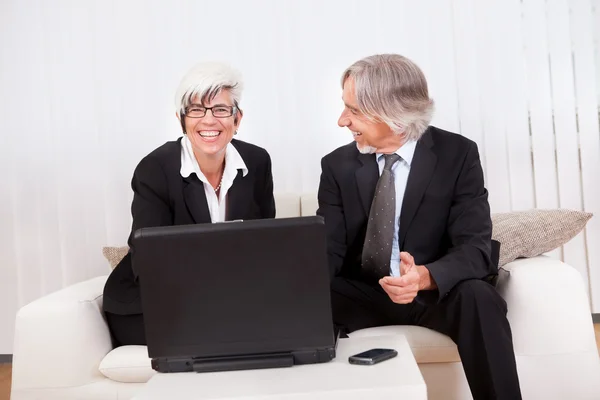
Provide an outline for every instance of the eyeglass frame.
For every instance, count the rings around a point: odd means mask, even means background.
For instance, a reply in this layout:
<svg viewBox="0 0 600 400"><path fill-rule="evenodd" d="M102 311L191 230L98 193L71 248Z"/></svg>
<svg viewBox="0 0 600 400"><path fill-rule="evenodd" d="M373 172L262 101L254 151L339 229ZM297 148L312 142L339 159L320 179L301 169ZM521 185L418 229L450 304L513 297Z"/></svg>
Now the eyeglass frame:
<svg viewBox="0 0 600 400"><path fill-rule="evenodd" d="M224 105L216 105L211 107L207 107L199 105L195 105L196 107L204 109L204 115L195 117L188 114L188 109L193 106L189 106L187 107L182 111L184 111L183 116L196 119L203 118L204 118L209 110L210 110L213 117L216 118L228 118L234 115L239 109L237 106L233 105L234 106ZM213 112L213 108L226 108L230 109L230 114L226 116L216 116Z"/></svg>

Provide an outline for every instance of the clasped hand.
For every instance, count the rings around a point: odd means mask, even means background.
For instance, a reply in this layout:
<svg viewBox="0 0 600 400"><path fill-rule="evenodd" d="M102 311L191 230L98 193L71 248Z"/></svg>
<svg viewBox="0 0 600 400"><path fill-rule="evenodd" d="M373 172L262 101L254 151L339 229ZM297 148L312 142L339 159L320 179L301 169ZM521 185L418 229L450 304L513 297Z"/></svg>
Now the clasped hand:
<svg viewBox="0 0 600 400"><path fill-rule="evenodd" d="M399 304L407 304L412 302L417 295L420 288L420 275L417 267L414 262L414 258L407 252L400 252L400 270L401 276L397 277L386 276L378 281L393 302Z"/></svg>

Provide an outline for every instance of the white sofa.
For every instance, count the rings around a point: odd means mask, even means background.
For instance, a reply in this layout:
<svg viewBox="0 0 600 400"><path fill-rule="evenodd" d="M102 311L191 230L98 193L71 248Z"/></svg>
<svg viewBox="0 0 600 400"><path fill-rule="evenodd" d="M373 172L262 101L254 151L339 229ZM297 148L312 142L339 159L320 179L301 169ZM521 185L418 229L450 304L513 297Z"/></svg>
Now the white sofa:
<svg viewBox="0 0 600 400"><path fill-rule="evenodd" d="M109 332L102 313L102 291L107 276L101 276L74 285L39 299L25 306L17 313L12 378L12 400L131 399L153 374L145 346L127 346L112 350ZM582 279L577 271L565 263L543 256L518 260L505 265L501 273L498 288L508 304L522 391L525 399L564 400L600 399L600 361L596 346L590 309ZM424 328L412 326L393 326L367 329L351 334L355 336L377 335L392 332L406 335L427 384L430 400L462 400L471 398L455 345L448 337ZM316 209L315 194L304 195L280 194L276 197L278 217L313 215Z"/></svg>

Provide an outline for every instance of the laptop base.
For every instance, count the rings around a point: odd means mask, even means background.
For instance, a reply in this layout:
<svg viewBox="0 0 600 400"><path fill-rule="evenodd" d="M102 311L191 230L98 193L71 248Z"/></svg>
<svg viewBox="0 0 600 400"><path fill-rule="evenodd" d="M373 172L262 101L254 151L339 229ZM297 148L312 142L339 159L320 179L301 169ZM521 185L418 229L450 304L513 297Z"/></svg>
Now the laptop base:
<svg viewBox="0 0 600 400"><path fill-rule="evenodd" d="M191 372L210 372L276 368L290 367L294 365L322 363L328 362L335 358L335 348L322 349L289 353L283 353L229 357L197 358L186 358L152 359L151 364L153 369L162 373Z"/></svg>

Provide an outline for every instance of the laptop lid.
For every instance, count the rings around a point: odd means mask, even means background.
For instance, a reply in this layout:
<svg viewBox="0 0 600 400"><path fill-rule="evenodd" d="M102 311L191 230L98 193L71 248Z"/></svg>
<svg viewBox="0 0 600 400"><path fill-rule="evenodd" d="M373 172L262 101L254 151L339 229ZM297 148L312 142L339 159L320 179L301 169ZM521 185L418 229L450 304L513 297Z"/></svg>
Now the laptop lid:
<svg viewBox="0 0 600 400"><path fill-rule="evenodd" d="M133 240L133 264L139 274L149 356L153 358L205 358L285 352L300 352L313 349L334 347L335 343L331 310L325 227L321 216L291 218L147 228L136 231Z"/></svg>

